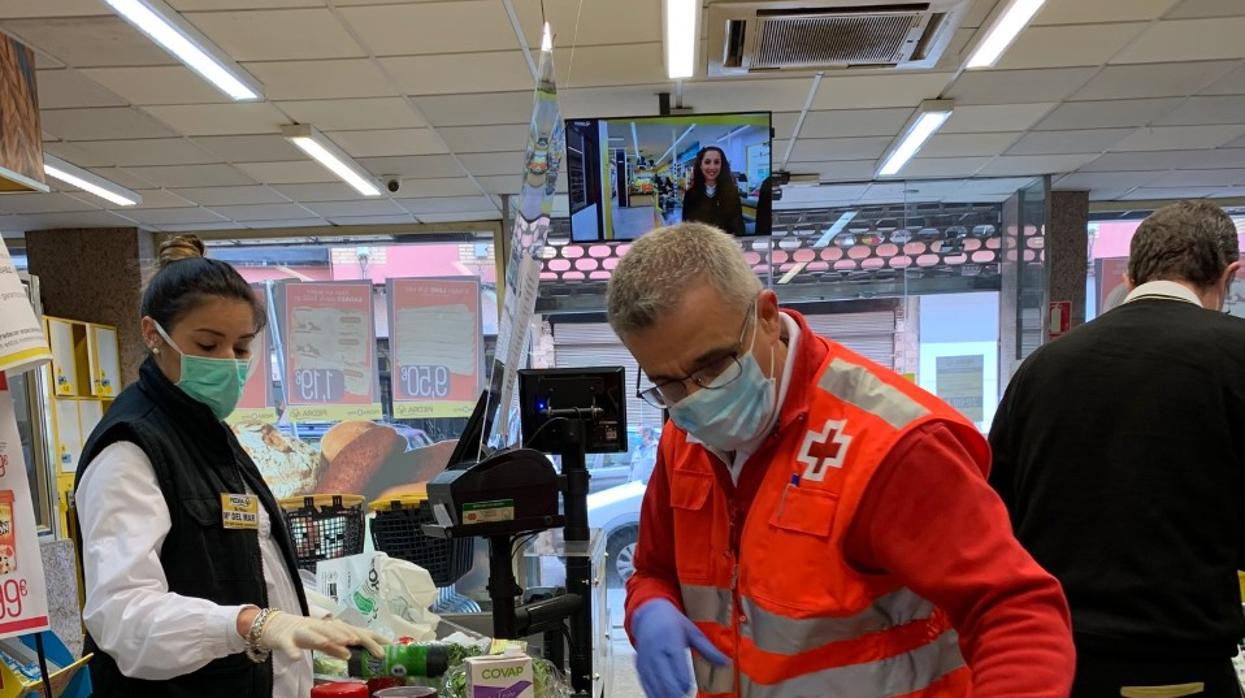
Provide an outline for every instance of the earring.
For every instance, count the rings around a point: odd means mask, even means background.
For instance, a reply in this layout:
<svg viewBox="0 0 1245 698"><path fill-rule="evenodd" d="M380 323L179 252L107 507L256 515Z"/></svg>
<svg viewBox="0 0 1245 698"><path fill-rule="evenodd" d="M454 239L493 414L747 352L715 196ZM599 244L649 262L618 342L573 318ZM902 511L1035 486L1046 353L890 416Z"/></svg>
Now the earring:
<svg viewBox="0 0 1245 698"><path fill-rule="evenodd" d="M151 350L153 354L158 356L160 354L160 350L158 346L156 347L152 347Z"/></svg>

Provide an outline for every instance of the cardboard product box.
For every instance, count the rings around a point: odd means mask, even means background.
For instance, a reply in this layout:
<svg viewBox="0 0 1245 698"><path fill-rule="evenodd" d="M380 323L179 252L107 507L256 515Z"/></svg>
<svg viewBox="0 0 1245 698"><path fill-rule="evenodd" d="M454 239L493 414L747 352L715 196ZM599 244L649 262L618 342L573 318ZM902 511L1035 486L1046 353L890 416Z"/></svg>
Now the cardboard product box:
<svg viewBox="0 0 1245 698"><path fill-rule="evenodd" d="M0 698L41 698L44 694L34 643L34 635L28 635L0 640ZM44 631L43 636L52 693L56 698L87 698L92 692L89 674L84 668L92 656L88 655L76 660L54 633Z"/></svg>
<svg viewBox="0 0 1245 698"><path fill-rule="evenodd" d="M530 657L517 653L502 654L467 658L466 662L468 666L468 698L535 698L533 662Z"/></svg>

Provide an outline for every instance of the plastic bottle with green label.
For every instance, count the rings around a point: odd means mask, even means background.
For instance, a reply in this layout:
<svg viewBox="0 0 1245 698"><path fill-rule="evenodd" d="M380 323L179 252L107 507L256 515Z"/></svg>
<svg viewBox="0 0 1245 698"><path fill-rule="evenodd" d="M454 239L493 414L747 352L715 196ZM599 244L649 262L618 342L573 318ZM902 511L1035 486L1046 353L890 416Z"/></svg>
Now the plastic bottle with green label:
<svg viewBox="0 0 1245 698"><path fill-rule="evenodd" d="M361 648L352 648L351 656L348 664L350 676L365 679L395 677L404 679L421 677L434 678L444 675L449 667L449 655L447 647L443 644L433 643L404 643L400 641L387 646L383 657L377 658Z"/></svg>

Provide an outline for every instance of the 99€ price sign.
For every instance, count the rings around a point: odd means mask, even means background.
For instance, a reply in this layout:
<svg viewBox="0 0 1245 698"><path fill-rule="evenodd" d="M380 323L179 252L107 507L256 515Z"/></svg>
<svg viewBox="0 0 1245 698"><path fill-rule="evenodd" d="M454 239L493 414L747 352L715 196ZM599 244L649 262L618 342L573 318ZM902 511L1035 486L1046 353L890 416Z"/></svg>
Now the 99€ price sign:
<svg viewBox="0 0 1245 698"><path fill-rule="evenodd" d="M18 431L13 403L4 375L0 372L0 639L49 629L46 586L26 468Z"/></svg>

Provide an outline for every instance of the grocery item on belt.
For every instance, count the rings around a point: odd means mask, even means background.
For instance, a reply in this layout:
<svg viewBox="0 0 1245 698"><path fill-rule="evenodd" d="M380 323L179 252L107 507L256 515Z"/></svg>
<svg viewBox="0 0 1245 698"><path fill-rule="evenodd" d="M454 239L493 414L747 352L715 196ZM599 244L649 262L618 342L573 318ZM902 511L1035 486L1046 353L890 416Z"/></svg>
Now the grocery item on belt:
<svg viewBox="0 0 1245 698"><path fill-rule="evenodd" d="M279 499L311 493L315 486L321 472L321 456L314 447L298 439L285 436L274 425L253 422L234 425L233 430L243 448L255 463L275 496Z"/></svg>
<svg viewBox="0 0 1245 698"><path fill-rule="evenodd" d="M14 501L14 494L12 490L1 490L0 495L0 574L9 574L17 570Z"/></svg>
<svg viewBox="0 0 1245 698"><path fill-rule="evenodd" d="M450 657L447 646L439 643L414 642L411 638L402 638L387 646L383 657L377 658L361 648L352 648L349 663L350 676L368 679L382 677L412 678L416 677L429 678L439 678L448 670Z"/></svg>

